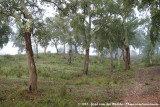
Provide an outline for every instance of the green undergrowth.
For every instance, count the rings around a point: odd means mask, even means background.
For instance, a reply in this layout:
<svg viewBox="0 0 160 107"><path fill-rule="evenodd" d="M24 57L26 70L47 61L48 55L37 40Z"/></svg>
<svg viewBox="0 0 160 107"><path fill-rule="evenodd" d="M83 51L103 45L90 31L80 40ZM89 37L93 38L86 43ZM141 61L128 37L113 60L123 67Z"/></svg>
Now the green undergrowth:
<svg viewBox="0 0 160 107"><path fill-rule="evenodd" d="M35 62L37 71L38 79L38 87L36 91L32 93L28 91L28 85L29 73L27 64L27 60L25 55L6 55L0 56L0 106L7 107L11 105L17 107L23 106L24 107L28 107L32 106L37 107L75 107L82 103L99 102L99 103L114 102L119 102L122 94L128 90L132 88L132 84L136 81L135 77L137 72L139 68L145 67L139 59L135 60L131 60L131 69L127 71L124 71L124 63L122 60L120 67L115 59L114 64L113 72L110 71L110 61L107 57L102 60L95 56L90 56L90 59L88 75L83 75L84 59L84 55L72 55L72 64L70 65L67 64L67 59L68 55L45 54L39 54L39 58L35 58ZM150 79L143 84L148 87L152 85L150 81L160 80L158 77L149 77ZM150 70L157 68L154 66L146 69Z"/></svg>

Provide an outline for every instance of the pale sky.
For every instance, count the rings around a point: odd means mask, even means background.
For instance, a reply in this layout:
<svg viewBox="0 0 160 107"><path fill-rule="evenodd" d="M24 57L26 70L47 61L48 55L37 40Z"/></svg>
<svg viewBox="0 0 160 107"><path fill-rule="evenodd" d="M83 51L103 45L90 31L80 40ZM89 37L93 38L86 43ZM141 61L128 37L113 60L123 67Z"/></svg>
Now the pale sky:
<svg viewBox="0 0 160 107"><path fill-rule="evenodd" d="M18 48L13 47L13 43L11 42L9 42L6 46L2 47L4 48L0 50L0 54L3 55L8 54L13 55L17 54L18 50Z"/></svg>

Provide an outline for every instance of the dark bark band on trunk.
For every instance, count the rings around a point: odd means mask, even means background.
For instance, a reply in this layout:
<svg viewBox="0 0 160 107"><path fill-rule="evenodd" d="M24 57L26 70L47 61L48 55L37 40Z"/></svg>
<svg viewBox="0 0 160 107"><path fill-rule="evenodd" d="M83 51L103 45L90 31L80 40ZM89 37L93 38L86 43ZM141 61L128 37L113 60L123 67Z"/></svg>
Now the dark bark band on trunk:
<svg viewBox="0 0 160 107"><path fill-rule="evenodd" d="M36 68L34 60L32 47L31 44L31 33L27 32L25 32L24 37L26 47L26 51L28 63L29 73L29 91L35 90L37 87L37 75Z"/></svg>
<svg viewBox="0 0 160 107"><path fill-rule="evenodd" d="M64 44L64 49L63 52L65 56L65 42Z"/></svg>
<svg viewBox="0 0 160 107"><path fill-rule="evenodd" d="M69 52L68 63L70 66L71 62L71 58L72 50L70 48Z"/></svg>
<svg viewBox="0 0 160 107"><path fill-rule="evenodd" d="M124 49L126 50L125 62L125 70L129 70L130 68L130 56L129 47L128 47Z"/></svg>
<svg viewBox="0 0 160 107"><path fill-rule="evenodd" d="M89 60L89 49L86 49L86 52L84 65L84 69L83 73L87 75L88 74L88 70Z"/></svg>
<svg viewBox="0 0 160 107"><path fill-rule="evenodd" d="M59 54L57 44L55 42L55 47L58 55L58 52Z"/></svg>

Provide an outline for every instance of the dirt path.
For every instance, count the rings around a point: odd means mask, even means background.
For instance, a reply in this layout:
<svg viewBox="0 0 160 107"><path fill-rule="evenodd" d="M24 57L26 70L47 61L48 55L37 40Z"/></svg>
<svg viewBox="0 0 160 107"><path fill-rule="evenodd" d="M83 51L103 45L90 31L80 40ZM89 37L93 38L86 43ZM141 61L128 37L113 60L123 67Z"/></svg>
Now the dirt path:
<svg viewBox="0 0 160 107"><path fill-rule="evenodd" d="M146 83L146 79L148 79L146 72L145 74L143 70L141 70L137 72L136 81L134 85L134 88L126 93L126 97L123 98L122 103L126 105L123 107L130 107L132 106L130 106L126 103L133 104L159 104L159 105L146 105L148 106L144 105L133 105L132 107L137 107L141 106L139 107L160 107L160 93L160 89L159 87L157 91L152 90L154 91L151 93L148 92L153 89L155 88L151 86L148 89L149 85L150 84ZM151 77L157 76L157 73L160 77L159 73L160 75L160 69L155 69L157 70L153 70L151 74L147 74L149 75L153 76Z"/></svg>

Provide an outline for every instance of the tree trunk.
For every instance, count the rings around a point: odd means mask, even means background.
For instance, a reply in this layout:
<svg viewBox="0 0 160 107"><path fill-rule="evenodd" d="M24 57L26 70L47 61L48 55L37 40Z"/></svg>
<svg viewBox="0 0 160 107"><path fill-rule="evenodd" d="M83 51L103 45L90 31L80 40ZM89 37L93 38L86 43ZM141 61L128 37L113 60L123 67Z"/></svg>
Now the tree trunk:
<svg viewBox="0 0 160 107"><path fill-rule="evenodd" d="M77 45L74 45L75 49L75 54L79 54L78 53Z"/></svg>
<svg viewBox="0 0 160 107"><path fill-rule="evenodd" d="M125 62L125 70L129 70L130 68L130 56L129 47L128 47L124 49L126 50Z"/></svg>
<svg viewBox="0 0 160 107"><path fill-rule="evenodd" d="M36 43L36 58L39 58L38 53L38 43Z"/></svg>
<svg viewBox="0 0 160 107"><path fill-rule="evenodd" d="M127 30L126 23L126 17L123 17L123 22L124 36L125 37L124 46L126 51L125 62L125 70L129 70L130 68L129 64L130 66L130 56L129 43Z"/></svg>
<svg viewBox="0 0 160 107"><path fill-rule="evenodd" d="M65 42L64 44L64 51L63 52L65 56Z"/></svg>
<svg viewBox="0 0 160 107"><path fill-rule="evenodd" d="M69 66L71 64L71 60L72 50L72 44L69 45L69 50L68 55L69 53L68 61Z"/></svg>
<svg viewBox="0 0 160 107"><path fill-rule="evenodd" d="M128 50L129 62L129 70L130 68L130 47Z"/></svg>
<svg viewBox="0 0 160 107"><path fill-rule="evenodd" d="M122 56L124 63L125 61L124 49L122 49L122 54L123 58Z"/></svg>
<svg viewBox="0 0 160 107"><path fill-rule="evenodd" d="M103 49L102 51L101 49L100 54L100 62L103 63L104 59Z"/></svg>
<svg viewBox="0 0 160 107"><path fill-rule="evenodd" d="M120 61L121 55L119 55L119 48L117 49L118 51L117 50L118 61L118 65L120 68Z"/></svg>
<svg viewBox="0 0 160 107"><path fill-rule="evenodd" d="M26 48L27 58L28 62L29 74L29 91L35 90L37 87L37 75L36 68L34 60L32 47L31 44L31 33L27 32L25 32L24 37Z"/></svg>
<svg viewBox="0 0 160 107"><path fill-rule="evenodd" d="M58 52L59 54L57 44L55 42L55 47L58 55Z"/></svg>
<svg viewBox="0 0 160 107"><path fill-rule="evenodd" d="M149 53L149 61L150 65L153 65L152 59L153 49L154 48L152 44L151 45L151 49Z"/></svg>
<svg viewBox="0 0 160 107"><path fill-rule="evenodd" d="M113 71L113 61L112 50L112 46L109 40L106 42L108 42L110 54L110 71Z"/></svg>
<svg viewBox="0 0 160 107"><path fill-rule="evenodd" d="M83 73L87 75L88 74L88 70L89 60L89 48L87 48L86 51L85 59L84 64L84 69Z"/></svg>
<svg viewBox="0 0 160 107"><path fill-rule="evenodd" d="M46 54L47 46L45 46L44 49L44 54Z"/></svg>
<svg viewBox="0 0 160 107"><path fill-rule="evenodd" d="M89 59L89 51L91 39L91 15L90 8L88 8L88 14L89 20L88 33L86 37L86 32L84 29L84 36L83 34L84 38L84 43L86 44L84 44L86 48L85 49L86 52L84 65L84 69L83 73L87 75L88 73ZM83 23L85 26L84 20Z"/></svg>

